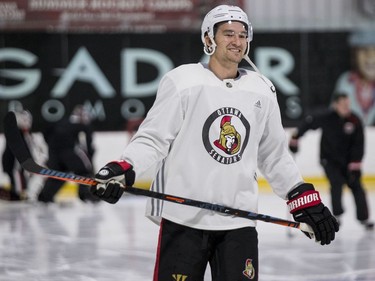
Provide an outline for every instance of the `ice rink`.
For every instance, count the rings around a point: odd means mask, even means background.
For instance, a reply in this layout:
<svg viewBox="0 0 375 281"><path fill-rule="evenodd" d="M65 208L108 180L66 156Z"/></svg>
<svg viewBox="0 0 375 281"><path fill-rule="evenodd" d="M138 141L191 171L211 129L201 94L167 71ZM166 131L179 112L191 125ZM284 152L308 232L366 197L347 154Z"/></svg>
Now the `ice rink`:
<svg viewBox="0 0 375 281"><path fill-rule="evenodd" d="M0 201L0 281L35 281L141 281L152 280L158 231L158 227L143 216L146 198L130 195L122 198L115 206L103 202L97 205L85 204L71 198L63 204L46 205L27 203L15 203ZM366 231L355 221L352 196L346 191L344 198L346 210L341 228L336 240L330 246L322 246L307 238L298 230L263 222L258 223L260 258L260 280L265 281L288 280L308 281L312 280L331 281L375 280L375 238L374 231ZM285 202L270 192L261 192L258 212L286 219L287 215ZM371 215L374 219L375 192L371 191L368 196L372 207ZM329 205L329 198L327 192L322 192L323 200ZM205 280L211 280L208 268Z"/></svg>

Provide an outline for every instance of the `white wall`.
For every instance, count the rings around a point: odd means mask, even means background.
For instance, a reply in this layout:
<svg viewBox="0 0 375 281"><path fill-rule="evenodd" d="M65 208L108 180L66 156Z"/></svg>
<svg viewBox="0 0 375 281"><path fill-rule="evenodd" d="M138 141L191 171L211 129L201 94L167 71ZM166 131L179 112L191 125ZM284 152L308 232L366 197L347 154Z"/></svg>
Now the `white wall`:
<svg viewBox="0 0 375 281"><path fill-rule="evenodd" d="M375 13L373 4L369 4L372 0L368 1L348 0L251 0L245 0L245 9L254 28L255 34L260 31L278 31L313 30L320 30L324 31L331 30L343 30L363 28L375 28Z"/></svg>
<svg viewBox="0 0 375 281"><path fill-rule="evenodd" d="M300 151L295 157L296 161L304 177L318 177L323 176L323 172L319 164L319 143L320 131L308 131L300 141ZM96 133L94 136L94 142L96 149L96 153L94 159L94 163L96 170L108 162L119 158L125 145L128 143L129 137L125 132L106 132L104 133ZM364 174L368 176L375 176L375 128L368 128L366 131L366 153L363 170ZM0 185L8 183L8 177L2 172L2 168L1 166L0 179ZM148 180L152 178L153 170L152 169L140 179L144 180ZM1 154L4 149L4 135L0 133L0 148ZM39 145L43 145L40 134L36 134L36 138ZM286 132L288 136L291 130L292 129L287 129ZM43 165L45 163L38 163Z"/></svg>

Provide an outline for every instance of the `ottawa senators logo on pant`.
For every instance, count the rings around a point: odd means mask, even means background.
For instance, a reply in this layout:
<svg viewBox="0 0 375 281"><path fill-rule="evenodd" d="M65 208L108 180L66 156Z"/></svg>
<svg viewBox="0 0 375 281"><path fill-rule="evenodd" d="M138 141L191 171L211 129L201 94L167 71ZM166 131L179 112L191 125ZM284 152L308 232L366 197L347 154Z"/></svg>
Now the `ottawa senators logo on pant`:
<svg viewBox="0 0 375 281"><path fill-rule="evenodd" d="M247 277L247 278L251 280L254 279L255 275L255 270L252 264L252 259L247 259L245 263L245 270L243 271L243 275Z"/></svg>

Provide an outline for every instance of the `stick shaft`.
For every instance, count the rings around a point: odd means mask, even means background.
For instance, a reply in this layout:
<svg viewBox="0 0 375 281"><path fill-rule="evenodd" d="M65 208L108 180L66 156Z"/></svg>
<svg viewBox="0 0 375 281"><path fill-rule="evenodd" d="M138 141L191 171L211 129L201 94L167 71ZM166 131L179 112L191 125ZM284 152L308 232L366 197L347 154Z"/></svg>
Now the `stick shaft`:
<svg viewBox="0 0 375 281"><path fill-rule="evenodd" d="M35 174L64 181L68 181L90 186L98 183L95 179L54 170L38 165L33 159L31 154L18 128L15 115L13 112L8 112L4 120L4 128L6 140L15 156L25 170ZM304 230L309 232L309 226L305 224L265 215L224 206L196 200L181 197L133 187L124 187L124 191L130 193L171 202L178 204L191 206L213 211L229 215L245 218L252 220L257 220L280 225Z"/></svg>
<svg viewBox="0 0 375 281"><path fill-rule="evenodd" d="M216 204L186 198L168 194L155 192L156 191L147 190L135 187L124 187L124 191L135 195L139 195L171 202L178 204L192 206L225 214L254 220L258 220L266 222L303 230L308 232L308 226L298 222L283 219L261 214L228 207ZM25 170L43 176L60 180L74 182L80 184L89 185L89 186L97 184L96 180L89 178L72 174L49 169L41 166L34 162L33 159L29 158L21 164Z"/></svg>

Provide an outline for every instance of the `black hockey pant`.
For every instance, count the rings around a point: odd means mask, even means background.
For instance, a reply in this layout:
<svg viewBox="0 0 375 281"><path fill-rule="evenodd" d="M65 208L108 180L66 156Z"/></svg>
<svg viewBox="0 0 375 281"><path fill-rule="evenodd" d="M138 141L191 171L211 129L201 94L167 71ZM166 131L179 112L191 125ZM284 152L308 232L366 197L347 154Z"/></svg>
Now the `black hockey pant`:
<svg viewBox="0 0 375 281"><path fill-rule="evenodd" d="M159 242L154 275L154 281L203 281L208 263L211 268L212 281L241 281L258 280L258 241L256 227L247 227L233 230L215 231L211 231L196 229L177 224L167 220L163 219L160 227Z"/></svg>
<svg viewBox="0 0 375 281"><path fill-rule="evenodd" d="M353 195L356 207L356 215L358 220L361 221L367 220L369 216L367 203L365 191L362 185L360 175L353 178L349 173L346 167L341 167L332 163L325 163L323 166L324 169L331 186L330 190L331 194L332 207L333 215L338 216L344 213L344 209L342 203L342 194L343 188L345 184L349 187Z"/></svg>

